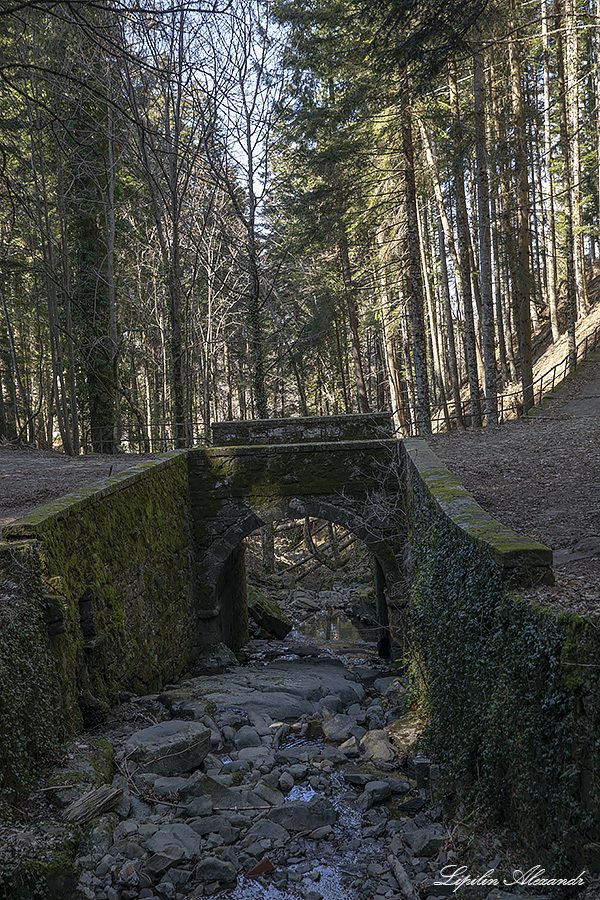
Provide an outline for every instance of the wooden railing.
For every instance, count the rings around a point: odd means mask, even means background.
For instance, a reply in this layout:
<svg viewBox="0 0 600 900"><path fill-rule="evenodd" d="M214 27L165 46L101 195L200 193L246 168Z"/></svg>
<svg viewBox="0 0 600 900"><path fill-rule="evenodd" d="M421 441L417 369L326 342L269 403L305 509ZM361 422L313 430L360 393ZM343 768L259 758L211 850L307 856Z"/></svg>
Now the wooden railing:
<svg viewBox="0 0 600 900"><path fill-rule="evenodd" d="M531 386L534 400L534 407L540 405L545 392L553 391L557 385L561 384L570 372L570 352L564 359L542 374L535 378ZM521 387L509 393L499 393L497 398L498 404L498 423L502 424L508 420L517 418L523 414L524 405L523 400L523 388ZM575 367L582 360L597 349L600 339L600 324L592 332L588 333L577 345L575 351ZM448 418L452 424L451 427L456 427L457 414L450 412L447 418L444 414L431 419L432 429L436 434L448 430ZM469 427L471 419L471 402L469 398L461 402L461 409L462 421ZM485 412L486 397L482 395L479 400L482 418L485 424L486 417Z"/></svg>

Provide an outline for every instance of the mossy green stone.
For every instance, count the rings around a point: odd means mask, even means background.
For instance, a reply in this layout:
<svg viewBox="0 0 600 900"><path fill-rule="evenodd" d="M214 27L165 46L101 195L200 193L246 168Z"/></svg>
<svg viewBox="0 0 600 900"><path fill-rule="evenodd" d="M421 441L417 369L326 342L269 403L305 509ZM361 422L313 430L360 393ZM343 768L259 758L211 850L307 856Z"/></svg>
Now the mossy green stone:
<svg viewBox="0 0 600 900"><path fill-rule="evenodd" d="M273 599L267 597L261 592L251 585L248 585L247 591L248 603L248 608L251 615L260 626L272 633L277 637L282 638L286 636L292 628L292 623L279 606Z"/></svg>

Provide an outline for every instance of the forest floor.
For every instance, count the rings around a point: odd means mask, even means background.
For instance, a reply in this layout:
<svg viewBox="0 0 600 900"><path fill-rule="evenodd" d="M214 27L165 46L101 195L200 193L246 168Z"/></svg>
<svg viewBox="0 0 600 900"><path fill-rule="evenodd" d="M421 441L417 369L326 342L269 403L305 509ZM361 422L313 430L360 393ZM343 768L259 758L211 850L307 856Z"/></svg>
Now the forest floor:
<svg viewBox="0 0 600 900"><path fill-rule="evenodd" d="M147 459L152 459L152 455L127 454L105 455L89 455L71 458L60 452L39 450L7 443L0 445L0 528L25 514L34 508L45 504L97 481L106 478Z"/></svg>
<svg viewBox="0 0 600 900"><path fill-rule="evenodd" d="M541 541L554 551L555 586L531 589L539 601L583 612L600 612L600 352L596 352L578 367L577 372L544 399L543 404L530 415L501 425L428 437L427 442L439 457L491 515L516 531Z"/></svg>

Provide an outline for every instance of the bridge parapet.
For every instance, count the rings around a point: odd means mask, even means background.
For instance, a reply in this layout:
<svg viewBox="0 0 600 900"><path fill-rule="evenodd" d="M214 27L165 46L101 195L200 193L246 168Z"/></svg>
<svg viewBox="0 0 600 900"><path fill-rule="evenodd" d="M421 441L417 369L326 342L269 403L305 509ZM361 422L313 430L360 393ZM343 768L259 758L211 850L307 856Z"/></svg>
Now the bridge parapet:
<svg viewBox="0 0 600 900"><path fill-rule="evenodd" d="M373 413L369 414L347 415L324 417L302 417L256 420L241 420L218 422L212 424L213 445L217 447L259 445L274 445L341 441L390 440L393 436L393 426L391 413Z"/></svg>

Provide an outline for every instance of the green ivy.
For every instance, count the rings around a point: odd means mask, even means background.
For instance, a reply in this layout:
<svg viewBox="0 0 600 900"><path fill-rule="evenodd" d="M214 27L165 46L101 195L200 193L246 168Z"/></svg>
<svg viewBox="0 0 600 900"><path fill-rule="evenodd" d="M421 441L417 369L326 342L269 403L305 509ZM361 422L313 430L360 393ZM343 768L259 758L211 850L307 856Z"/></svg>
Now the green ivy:
<svg viewBox="0 0 600 900"><path fill-rule="evenodd" d="M505 589L498 566L484 548L465 539L431 503L413 509L413 580L411 592L411 623L415 657L419 659L429 718L426 740L429 752L439 761L446 775L463 786L469 797L496 818L515 827L532 851L584 865L597 851L600 829L597 813L600 803L599 671L600 643L597 626L575 615L560 615L527 602Z"/></svg>
<svg viewBox="0 0 600 900"><path fill-rule="evenodd" d="M58 741L58 725L56 711L56 682L49 650L42 608L43 596L41 582L37 574L37 562L34 552L30 550L19 554L18 565L15 558L12 574L5 561L0 576L19 576L22 587L17 587L10 577L4 582L7 601L0 605L0 802L5 801L27 790L39 764L56 749Z"/></svg>

